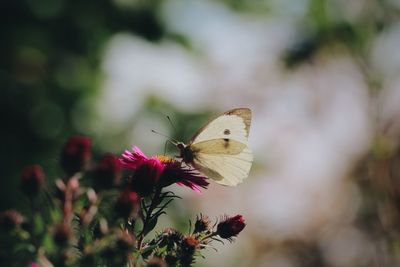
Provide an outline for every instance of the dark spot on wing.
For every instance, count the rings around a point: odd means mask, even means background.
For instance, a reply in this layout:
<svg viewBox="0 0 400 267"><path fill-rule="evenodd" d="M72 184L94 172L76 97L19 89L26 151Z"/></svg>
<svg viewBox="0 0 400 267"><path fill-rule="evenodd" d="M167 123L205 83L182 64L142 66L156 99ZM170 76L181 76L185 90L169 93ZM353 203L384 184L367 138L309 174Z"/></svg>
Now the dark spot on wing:
<svg viewBox="0 0 400 267"><path fill-rule="evenodd" d="M229 135L231 133L229 129L225 129L223 133L225 134L223 135Z"/></svg>
<svg viewBox="0 0 400 267"><path fill-rule="evenodd" d="M222 139L224 140L224 147L227 148L229 147L229 139L227 138Z"/></svg>

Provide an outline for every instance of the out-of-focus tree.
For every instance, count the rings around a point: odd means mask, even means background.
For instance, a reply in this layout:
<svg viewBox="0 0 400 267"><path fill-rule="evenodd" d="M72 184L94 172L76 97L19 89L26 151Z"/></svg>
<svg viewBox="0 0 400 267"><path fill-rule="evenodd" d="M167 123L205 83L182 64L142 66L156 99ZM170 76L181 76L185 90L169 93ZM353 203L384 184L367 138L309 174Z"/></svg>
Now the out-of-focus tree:
<svg viewBox="0 0 400 267"><path fill-rule="evenodd" d="M0 210L15 205L19 198L14 196L19 174L15 171L32 162L43 164L52 174L56 173L56 158L51 162L44 162L45 158L53 157L66 137L74 133L83 132L78 125L87 123L91 116L91 103L96 94L102 75L100 68L101 57L104 44L114 33L124 31L134 33L155 42L163 36L164 30L157 17L158 1L145 2L139 1L127 7L122 1L70 1L60 0L52 1L42 0L38 1L24 0L19 1L5 0L0 3L0 58L0 115L1 129L0 134L2 142L0 148L2 177L0 181Z"/></svg>

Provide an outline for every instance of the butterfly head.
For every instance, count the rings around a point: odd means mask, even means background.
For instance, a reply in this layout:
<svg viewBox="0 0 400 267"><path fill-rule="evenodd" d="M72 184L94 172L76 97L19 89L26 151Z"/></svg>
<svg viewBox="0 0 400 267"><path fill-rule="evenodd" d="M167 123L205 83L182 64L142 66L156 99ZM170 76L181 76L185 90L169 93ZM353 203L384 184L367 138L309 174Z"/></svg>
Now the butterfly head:
<svg viewBox="0 0 400 267"><path fill-rule="evenodd" d="M177 147L180 151L180 156L185 163L192 163L194 157L193 152L190 147L190 145L187 145L181 142L178 142L176 145Z"/></svg>
<svg viewBox="0 0 400 267"><path fill-rule="evenodd" d="M185 149L186 145L182 142L178 142L174 144L176 145L176 147L181 151Z"/></svg>

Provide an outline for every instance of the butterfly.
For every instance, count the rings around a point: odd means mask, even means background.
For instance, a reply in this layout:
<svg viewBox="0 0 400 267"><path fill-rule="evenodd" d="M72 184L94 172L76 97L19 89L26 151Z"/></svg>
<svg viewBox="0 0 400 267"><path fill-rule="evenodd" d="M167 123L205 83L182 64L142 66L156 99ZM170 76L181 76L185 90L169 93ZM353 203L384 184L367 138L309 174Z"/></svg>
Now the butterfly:
<svg viewBox="0 0 400 267"><path fill-rule="evenodd" d="M208 123L204 127L200 128L187 144L181 142L175 143L180 152L180 156L183 162L195 168L209 178L223 185L235 186L248 177L250 169L252 165L253 157L252 152L248 145L248 138L251 122L251 110L248 108L235 108L224 113Z"/></svg>

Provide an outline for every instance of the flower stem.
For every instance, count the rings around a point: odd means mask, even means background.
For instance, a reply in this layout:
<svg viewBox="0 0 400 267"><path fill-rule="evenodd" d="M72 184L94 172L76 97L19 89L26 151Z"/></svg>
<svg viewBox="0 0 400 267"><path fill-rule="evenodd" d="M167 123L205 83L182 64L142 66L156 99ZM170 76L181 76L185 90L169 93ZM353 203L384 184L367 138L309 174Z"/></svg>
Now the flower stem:
<svg viewBox="0 0 400 267"><path fill-rule="evenodd" d="M63 216L64 222L69 223L71 219L72 215L72 193L70 184L70 180L69 178L66 182L65 195L63 206Z"/></svg>
<svg viewBox="0 0 400 267"><path fill-rule="evenodd" d="M139 235L138 244L137 246L139 251L142 248L143 240L145 236L145 234L147 230L148 225L152 216L152 213L153 211L157 206L159 202L159 198L161 193L161 187L157 187L152 199L151 198L151 203L146 213L146 215L144 219L142 217L143 223L143 228L140 234Z"/></svg>

